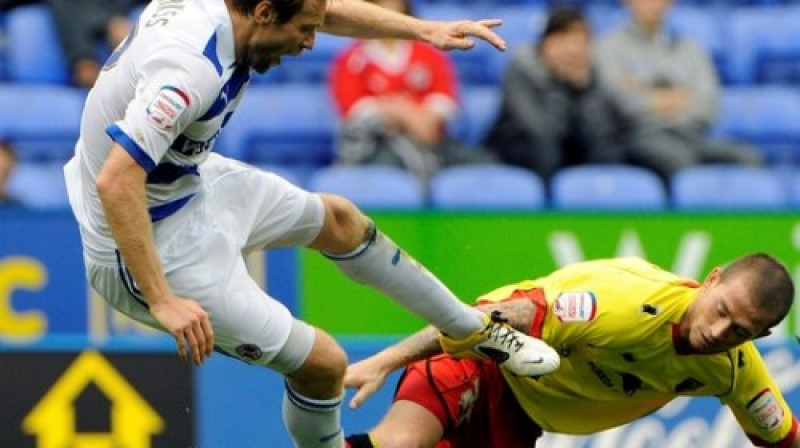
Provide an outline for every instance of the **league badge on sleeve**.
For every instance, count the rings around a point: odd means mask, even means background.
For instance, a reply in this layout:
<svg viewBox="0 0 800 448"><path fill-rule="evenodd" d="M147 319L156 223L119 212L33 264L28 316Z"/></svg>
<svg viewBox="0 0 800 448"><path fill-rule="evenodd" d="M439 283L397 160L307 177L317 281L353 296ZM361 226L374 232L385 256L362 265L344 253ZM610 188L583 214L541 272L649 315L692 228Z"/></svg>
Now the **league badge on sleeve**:
<svg viewBox="0 0 800 448"><path fill-rule="evenodd" d="M186 110L190 103L190 98L185 92L173 86L166 85L161 88L153 99L148 105L146 109L146 114L149 122L162 131L168 132L172 130L180 115Z"/></svg>
<svg viewBox="0 0 800 448"><path fill-rule="evenodd" d="M747 405L747 409L755 422L758 426L768 431L771 431L781 426L784 420L784 414L783 409L771 390L767 388L758 393Z"/></svg>
<svg viewBox="0 0 800 448"><path fill-rule="evenodd" d="M597 313L597 304L595 294L590 291L569 291L560 293L553 305L553 314L562 322L588 322L593 320Z"/></svg>

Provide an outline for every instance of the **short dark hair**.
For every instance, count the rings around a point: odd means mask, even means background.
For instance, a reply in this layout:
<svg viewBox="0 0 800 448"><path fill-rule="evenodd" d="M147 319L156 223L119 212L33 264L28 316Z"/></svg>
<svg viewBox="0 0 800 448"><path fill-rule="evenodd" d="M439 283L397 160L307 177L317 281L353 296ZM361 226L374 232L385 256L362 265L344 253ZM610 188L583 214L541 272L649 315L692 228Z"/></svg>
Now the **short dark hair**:
<svg viewBox="0 0 800 448"><path fill-rule="evenodd" d="M283 24L288 22L297 14L301 11L305 0L267 0L271 5L272 9L276 12L278 24ZM256 6L264 0L230 0L233 9L245 15L252 15Z"/></svg>
<svg viewBox="0 0 800 448"><path fill-rule="evenodd" d="M550 13L541 36L542 39L556 33L564 32L570 29L573 25L578 24L585 25L588 29L588 23L580 9L572 6L562 6L556 8Z"/></svg>
<svg viewBox="0 0 800 448"><path fill-rule="evenodd" d="M770 328L780 323L792 307L795 293L793 281L785 266L772 256L762 253L755 253L738 258L723 269L721 276L721 281L741 275L747 275L749 279L748 283L756 305L772 313L774 319L769 326Z"/></svg>

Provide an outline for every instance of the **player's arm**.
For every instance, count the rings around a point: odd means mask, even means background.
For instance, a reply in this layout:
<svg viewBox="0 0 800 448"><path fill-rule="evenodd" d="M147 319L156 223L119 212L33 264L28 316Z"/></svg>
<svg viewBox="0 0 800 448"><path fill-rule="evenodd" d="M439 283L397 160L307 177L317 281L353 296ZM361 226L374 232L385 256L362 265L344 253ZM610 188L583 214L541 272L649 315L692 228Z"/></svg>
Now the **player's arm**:
<svg viewBox="0 0 800 448"><path fill-rule="evenodd" d="M359 38L394 38L426 41L441 49L468 49L474 46L473 37L484 40L501 50L505 50L506 42L490 29L503 23L498 19L491 19L476 21L469 20L442 22L424 20L393 11L362 0L330 0L328 6L325 23L321 31L337 35Z"/></svg>
<svg viewBox="0 0 800 448"><path fill-rule="evenodd" d="M108 158L98 176L96 184L105 215L118 248L137 286L142 292L154 317L175 339L178 345L178 352L182 358L187 359L187 349L191 352L194 363L199 364L214 351L214 337L208 315L196 302L178 297L171 290L161 268L161 264L155 249L145 193L145 184L147 173L119 144L114 143Z"/></svg>
<svg viewBox="0 0 800 448"><path fill-rule="evenodd" d="M349 366L345 378L345 387L358 389L349 404L351 408L356 408L382 387L387 377L393 372L413 362L441 353L441 347L439 343L440 330L429 326L368 358ZM503 315L515 329L524 332L528 331L536 314L536 305L528 300L510 300L501 302L476 306L488 314L496 310L501 311Z"/></svg>
<svg viewBox="0 0 800 448"><path fill-rule="evenodd" d="M758 350L753 342L746 342L737 348L738 352L733 354L738 361L733 367L738 370L733 374L734 380L731 390L720 398L730 409L744 432L755 446L778 448L800 448L800 434L798 434L798 421L782 394L781 389L771 376ZM721 375L729 374L728 369L723 369Z"/></svg>
<svg viewBox="0 0 800 448"><path fill-rule="evenodd" d="M97 190L114 239L126 265L148 304L151 314L176 338L179 354L186 360L188 348L196 365L213 352L213 332L206 312L194 301L181 298L173 293L166 280L153 240L149 214L147 208L145 189L147 172L118 143L114 143L111 151L96 181Z"/></svg>

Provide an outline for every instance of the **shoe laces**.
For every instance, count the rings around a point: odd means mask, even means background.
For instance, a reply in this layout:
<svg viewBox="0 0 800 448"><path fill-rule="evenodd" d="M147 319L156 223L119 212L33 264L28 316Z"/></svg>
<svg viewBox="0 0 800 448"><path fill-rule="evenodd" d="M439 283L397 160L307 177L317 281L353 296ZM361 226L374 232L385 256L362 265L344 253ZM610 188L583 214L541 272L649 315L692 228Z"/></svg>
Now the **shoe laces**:
<svg viewBox="0 0 800 448"><path fill-rule="evenodd" d="M490 316L491 321L486 326L481 333L486 335L487 339L493 339L503 346L510 350L517 352L523 348L524 344L519 338L517 333L508 323L508 319L503 316L501 311L493 310Z"/></svg>

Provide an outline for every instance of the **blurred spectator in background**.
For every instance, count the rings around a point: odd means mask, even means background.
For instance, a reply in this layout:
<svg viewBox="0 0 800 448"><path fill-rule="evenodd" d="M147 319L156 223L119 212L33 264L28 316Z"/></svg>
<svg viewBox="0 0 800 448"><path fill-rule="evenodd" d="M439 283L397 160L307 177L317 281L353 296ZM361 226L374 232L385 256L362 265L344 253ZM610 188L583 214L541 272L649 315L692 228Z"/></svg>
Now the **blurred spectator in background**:
<svg viewBox="0 0 800 448"><path fill-rule="evenodd" d="M634 161L654 169L667 179L678 170L691 165L708 162L760 165L763 157L755 150L745 145L709 140L709 130L716 118L719 99L719 82L709 53L694 42L678 34L664 22L673 0L623 0L633 17L631 22L605 36L599 41L597 58L599 67L609 79L625 92L626 101L658 131L650 145L638 147L639 151L631 154Z"/></svg>
<svg viewBox="0 0 800 448"><path fill-rule="evenodd" d="M9 181L17 163L17 159L11 145L6 142L0 142L0 206L17 205L22 204L17 199L11 196L7 190Z"/></svg>
<svg viewBox="0 0 800 448"><path fill-rule="evenodd" d="M134 6L141 2L134 0L47 0L60 36L62 46L70 71L74 85L87 88L94 84L102 64L101 60L125 38L132 25L129 15Z"/></svg>
<svg viewBox="0 0 800 448"><path fill-rule="evenodd" d="M414 173L426 186L432 175L442 167L462 163L495 161L490 154L466 146L454 140L448 133L448 123L459 111L457 91L458 85L453 64L446 54L423 42L391 39L357 41L335 59L331 75L331 87L335 103L342 119L338 149L339 162L351 164L385 164L403 167ZM407 0L369 0L380 6L411 15L410 5Z"/></svg>
<svg viewBox="0 0 800 448"><path fill-rule="evenodd" d="M547 180L559 169L565 166L583 163L623 163L626 159L627 147L635 141L633 135L637 130L636 117L625 111L625 103L606 81L599 76L592 60L592 44L589 26L579 10L572 7L561 7L550 14L539 42L519 49L511 58L503 83L503 97L498 118L488 135L486 145L507 163L531 169Z"/></svg>

